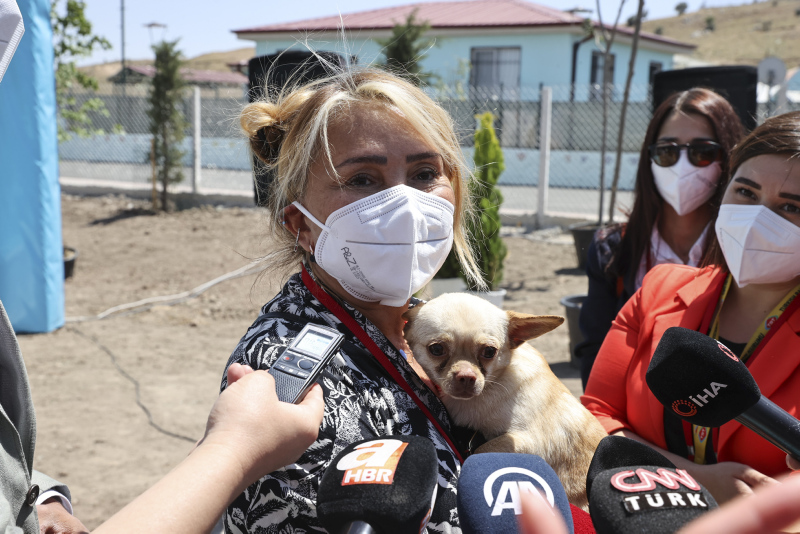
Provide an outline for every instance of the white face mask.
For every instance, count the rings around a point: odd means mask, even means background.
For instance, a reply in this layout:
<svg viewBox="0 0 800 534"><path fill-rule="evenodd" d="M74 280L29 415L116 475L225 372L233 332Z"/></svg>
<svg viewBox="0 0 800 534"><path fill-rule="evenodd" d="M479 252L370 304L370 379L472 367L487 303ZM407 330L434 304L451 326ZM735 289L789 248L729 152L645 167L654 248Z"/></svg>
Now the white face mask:
<svg viewBox="0 0 800 534"><path fill-rule="evenodd" d="M454 205L440 197L400 184L333 211L323 224L298 202L292 203L315 224L323 230L313 252L316 263L339 282L344 289L353 296L363 301L378 301L384 305L398 307L405 305L409 298L429 282L445 261L453 242L453 223Z"/></svg>
<svg viewBox="0 0 800 534"><path fill-rule="evenodd" d="M720 209L715 228L722 251L731 273L738 286L743 287L751 283L781 283L791 280L800 274L800 227L783 218L764 206L747 206L732 204L723 204Z"/></svg>
<svg viewBox="0 0 800 534"><path fill-rule="evenodd" d="M721 172L720 162L716 161L707 167L696 167L689 162L686 150L681 150L678 162L670 167L661 167L651 161L651 168L656 186L663 199L673 207L680 216L684 215L692 212L705 203L712 197L716 189Z"/></svg>

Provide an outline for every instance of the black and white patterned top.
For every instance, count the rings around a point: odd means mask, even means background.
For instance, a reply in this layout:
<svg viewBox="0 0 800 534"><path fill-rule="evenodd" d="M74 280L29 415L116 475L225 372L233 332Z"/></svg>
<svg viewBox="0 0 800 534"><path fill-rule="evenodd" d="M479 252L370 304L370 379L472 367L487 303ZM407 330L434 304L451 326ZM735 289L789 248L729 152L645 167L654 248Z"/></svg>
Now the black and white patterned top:
<svg viewBox="0 0 800 534"><path fill-rule="evenodd" d="M460 464L445 441L424 414L371 354L334 314L325 308L307 289L299 273L292 276L280 293L263 307L259 316L238 344L227 364L238 363L250 365L253 369L268 369L307 322L329 326L343 332L345 340L339 353L323 374L320 383L324 391L325 411L317 440L296 462L266 476L247 488L228 508L224 520L227 534L249 533L280 534L326 532L316 517L316 498L320 479L333 458L349 444L364 439L398 435L417 435L429 438L437 449L439 464L439 485L436 502L427 528L429 533L460 533L456 499L456 487ZM342 303L343 307L383 351L418 396L447 431L451 431L451 423L443 405L430 389L421 381L403 356L373 324L351 306ZM222 390L228 385L223 376Z"/></svg>

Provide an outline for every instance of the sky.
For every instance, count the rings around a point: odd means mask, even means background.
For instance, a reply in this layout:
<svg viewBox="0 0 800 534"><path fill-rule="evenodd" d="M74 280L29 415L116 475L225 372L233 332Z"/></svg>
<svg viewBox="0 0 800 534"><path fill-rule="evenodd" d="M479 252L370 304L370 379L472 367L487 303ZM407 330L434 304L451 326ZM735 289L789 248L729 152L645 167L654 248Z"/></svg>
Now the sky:
<svg viewBox="0 0 800 534"><path fill-rule="evenodd" d="M121 5L124 1L125 15L125 54L127 59L148 59L152 57L151 44L164 38L169 40L180 39L179 47L186 57L194 57L201 54L253 46L253 42L238 40L231 30L299 20L413 3L413 0L162 0L85 0L87 5L87 15L96 34L103 36L112 43L112 49L95 52L92 56L77 61L83 65L119 60L121 55ZM674 7L680 0L646 0L645 5L650 20L675 15ZM536 3L560 9L578 7L592 9L591 18L597 20L596 0L537 0ZM690 12L705 7L741 4L744 0L686 0ZM600 0L603 22L611 23L619 7L619 0ZM637 0L625 0L621 22L635 14L638 4ZM153 22L166 25L166 29L149 29L145 26Z"/></svg>

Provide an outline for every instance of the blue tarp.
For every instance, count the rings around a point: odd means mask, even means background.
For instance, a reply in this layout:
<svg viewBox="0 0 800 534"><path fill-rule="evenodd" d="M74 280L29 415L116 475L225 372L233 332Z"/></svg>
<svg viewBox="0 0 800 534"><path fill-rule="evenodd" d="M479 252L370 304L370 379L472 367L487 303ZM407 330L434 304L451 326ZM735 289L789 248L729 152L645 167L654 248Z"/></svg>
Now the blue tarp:
<svg viewBox="0 0 800 534"><path fill-rule="evenodd" d="M0 86L0 297L16 332L48 332L64 324L64 276L57 146L56 111L52 34L49 16L50 0L17 0L25 26L25 32Z"/></svg>

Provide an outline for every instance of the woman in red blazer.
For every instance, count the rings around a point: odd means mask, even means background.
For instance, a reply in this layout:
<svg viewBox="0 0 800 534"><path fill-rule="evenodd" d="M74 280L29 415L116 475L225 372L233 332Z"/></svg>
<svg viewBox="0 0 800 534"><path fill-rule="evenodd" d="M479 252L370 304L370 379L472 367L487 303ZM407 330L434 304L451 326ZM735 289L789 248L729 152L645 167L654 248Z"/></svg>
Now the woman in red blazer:
<svg viewBox="0 0 800 534"><path fill-rule="evenodd" d="M800 249L800 111L769 119L743 140L731 153L731 174L715 224L717 240L710 252L710 266L700 269L677 265L660 265L648 273L642 286L619 313L600 350L582 402L599 419L609 433L635 438L660 448L679 467L686 469L710 490L719 503L738 495L751 492L753 487L776 482L770 478L788 471L785 454L750 430L733 421L716 430L685 424L661 405L646 386L645 375L655 347L666 329L676 325L696 330L720 340L740 356L754 376L764 395L797 418L800 407L800 297Z"/></svg>

